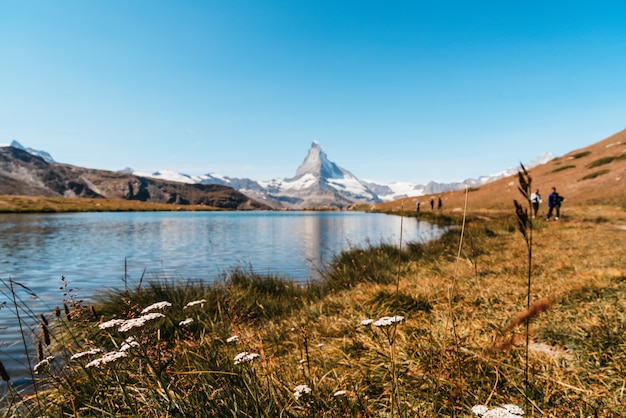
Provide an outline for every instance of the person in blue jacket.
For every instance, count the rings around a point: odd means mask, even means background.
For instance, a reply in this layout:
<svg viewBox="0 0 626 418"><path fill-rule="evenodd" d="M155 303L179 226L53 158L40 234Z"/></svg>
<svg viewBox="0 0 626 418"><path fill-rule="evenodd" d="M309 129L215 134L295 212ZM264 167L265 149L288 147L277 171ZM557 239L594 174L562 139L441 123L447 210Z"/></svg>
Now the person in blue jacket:
<svg viewBox="0 0 626 418"><path fill-rule="evenodd" d="M546 221L550 221L553 211L555 211L555 220L558 221L560 216L560 210L561 204L564 198L558 194L555 187L552 187L552 191L548 197L548 208L549 208L547 216Z"/></svg>

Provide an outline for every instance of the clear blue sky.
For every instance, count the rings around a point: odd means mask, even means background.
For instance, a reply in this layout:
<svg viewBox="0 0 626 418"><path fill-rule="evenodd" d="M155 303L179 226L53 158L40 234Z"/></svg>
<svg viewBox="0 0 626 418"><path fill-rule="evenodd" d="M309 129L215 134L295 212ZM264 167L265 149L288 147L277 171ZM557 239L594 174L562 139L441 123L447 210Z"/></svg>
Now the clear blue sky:
<svg viewBox="0 0 626 418"><path fill-rule="evenodd" d="M330 159L362 179L405 182L452 181L493 173L529 160L547 150L559 155L595 142L626 128L626 2L620 1L348 1L337 0L283 1L37 0L0 0L0 144L16 139L24 145L48 151L58 161L91 168L115 170L129 167L143 171L170 169L191 174L216 173L259 180L292 177L314 139L320 142Z"/></svg>

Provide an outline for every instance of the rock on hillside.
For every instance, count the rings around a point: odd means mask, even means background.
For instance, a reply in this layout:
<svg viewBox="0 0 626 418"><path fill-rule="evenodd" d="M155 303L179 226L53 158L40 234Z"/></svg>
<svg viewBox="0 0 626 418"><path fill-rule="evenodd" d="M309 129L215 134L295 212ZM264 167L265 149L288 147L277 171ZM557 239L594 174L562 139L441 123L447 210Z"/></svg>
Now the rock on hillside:
<svg viewBox="0 0 626 418"><path fill-rule="evenodd" d="M88 169L66 164L51 163L24 150L13 147L0 147L0 194L18 195L104 198L135 200L157 203L194 204L237 210L261 209L271 209L266 205L258 202L229 187L211 184L188 184L141 177L124 172L116 172Z"/></svg>

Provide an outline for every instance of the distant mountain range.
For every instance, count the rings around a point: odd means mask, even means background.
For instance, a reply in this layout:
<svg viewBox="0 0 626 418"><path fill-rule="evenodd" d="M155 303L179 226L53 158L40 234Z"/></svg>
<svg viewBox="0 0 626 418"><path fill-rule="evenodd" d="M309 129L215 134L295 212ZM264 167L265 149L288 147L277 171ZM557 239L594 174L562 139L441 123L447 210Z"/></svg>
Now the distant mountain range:
<svg viewBox="0 0 626 418"><path fill-rule="evenodd" d="M135 200L146 202L186 205L192 204L232 210L270 210L269 206L252 199L229 187L215 184L190 184L136 176L131 173L89 169L54 162L49 154L23 147L14 141L10 146L0 146L0 194L13 195L75 198L76 197Z"/></svg>
<svg viewBox="0 0 626 418"><path fill-rule="evenodd" d="M85 169L55 162L49 153L22 146L19 142L13 141L8 145L0 146L19 150L40 158L47 164L62 169L52 191L44 189L40 193L59 193L66 196L84 196L129 198L141 200L148 199L173 203L188 203L207 202L195 195L209 186L219 186L233 189L249 199L249 203L242 207L257 207L253 202L259 202L261 206L277 209L283 208L291 209L345 208L357 204L371 204L394 200L405 197L418 196L462 189L467 186L474 187L517 173L518 167L509 168L498 173L453 183L440 183L432 181L424 185L397 182L385 184L359 179L349 171L330 161L318 142L313 142L305 158L292 178L258 181L246 178L233 178L216 174L193 176L168 170L149 173L138 172L128 168L115 172ZM6 163L0 166L0 178L13 172L8 183L15 185L10 190L19 190L19 179L25 179L31 194L36 192L32 185L41 185L46 182L32 173L25 175L29 170L23 167L16 171L15 165ZM524 165L529 168L551 161L555 157L548 151ZM107 176L116 183L114 194L105 184ZM15 194L7 192L8 187L0 188L0 193Z"/></svg>
<svg viewBox="0 0 626 418"><path fill-rule="evenodd" d="M171 171L158 171L151 174L131 171L134 175L188 183L217 184L229 186L250 197L276 208L283 207L294 209L329 207L343 208L351 205L364 203L368 204L396 200L400 198L433 194L462 189L467 186L476 187L516 173L519 167L512 167L497 173L453 183L440 183L432 181L424 185L398 182L383 184L372 181L360 180L347 170L330 161L318 142L314 141L301 165L297 169L294 177L287 179L276 179L269 181L257 181L245 178L234 178L213 174L208 174L201 176L191 176ZM529 168L546 163L555 157L547 151L524 165Z"/></svg>

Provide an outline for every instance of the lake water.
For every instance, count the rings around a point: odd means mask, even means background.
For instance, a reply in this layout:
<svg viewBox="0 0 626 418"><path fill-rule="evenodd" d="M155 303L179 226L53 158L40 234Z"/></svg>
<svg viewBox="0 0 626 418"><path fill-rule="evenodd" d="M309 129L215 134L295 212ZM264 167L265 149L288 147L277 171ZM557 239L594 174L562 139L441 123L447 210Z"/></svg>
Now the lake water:
<svg viewBox="0 0 626 418"><path fill-rule="evenodd" d="M48 309L63 303L62 276L78 298L86 299L108 288L123 288L125 284L136 285L142 276L144 281L159 279L202 279L210 281L236 267L250 268L259 273L275 273L300 282L319 279L319 273L336 254L351 247L382 243L399 244L401 223L403 242L416 241L425 242L439 237L443 229L414 218L356 212L157 212L46 214L0 214L0 279L7 282L9 278L29 288ZM0 357L10 371L14 363L23 362L23 353L14 313L7 304L0 307ZM4 288L5 295L0 295L0 303L9 302Z"/></svg>

